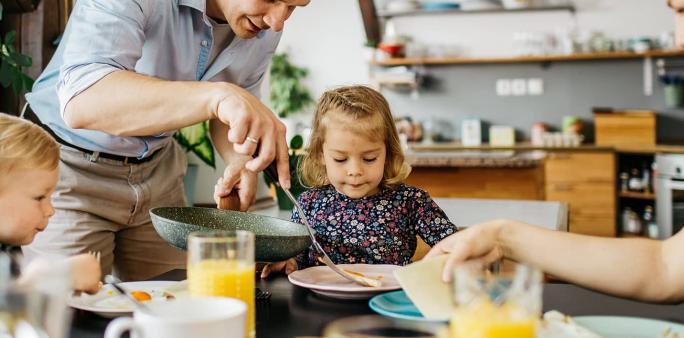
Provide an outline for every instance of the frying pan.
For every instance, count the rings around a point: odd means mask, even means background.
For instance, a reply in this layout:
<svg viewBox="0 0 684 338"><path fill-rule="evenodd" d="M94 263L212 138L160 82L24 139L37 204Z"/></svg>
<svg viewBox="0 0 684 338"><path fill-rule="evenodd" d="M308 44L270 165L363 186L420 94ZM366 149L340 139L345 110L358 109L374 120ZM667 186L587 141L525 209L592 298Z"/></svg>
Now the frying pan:
<svg viewBox="0 0 684 338"><path fill-rule="evenodd" d="M189 207L158 207L150 210L150 215L154 228L161 237L173 246L183 250L187 250L187 237L192 232L208 232L216 230L247 230L255 233L255 260L259 262L278 262L295 256L303 251L311 245L311 241L307 229L304 225L272 217L239 211L211 208ZM238 209L239 199L235 190L228 197L221 200L222 208Z"/></svg>

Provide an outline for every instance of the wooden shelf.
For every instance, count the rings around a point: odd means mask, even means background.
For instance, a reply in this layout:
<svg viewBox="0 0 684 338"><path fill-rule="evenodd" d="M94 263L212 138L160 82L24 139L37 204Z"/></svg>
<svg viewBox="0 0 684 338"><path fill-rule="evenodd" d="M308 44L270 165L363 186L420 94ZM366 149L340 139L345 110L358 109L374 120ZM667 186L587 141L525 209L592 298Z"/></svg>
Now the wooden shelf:
<svg viewBox="0 0 684 338"><path fill-rule="evenodd" d="M648 239L649 237L645 235L641 234L619 233L618 237L623 238L643 238Z"/></svg>
<svg viewBox="0 0 684 338"><path fill-rule="evenodd" d="M571 5L566 5L562 6L539 6L516 9L494 8L490 9L464 10L459 8L431 10L425 9L418 9L407 11L400 11L392 12L386 11L382 12L378 12L378 17L386 19L394 17L409 16L449 14L464 14L487 13L511 13L520 12L543 11L568 11L574 14L575 8Z"/></svg>
<svg viewBox="0 0 684 338"><path fill-rule="evenodd" d="M624 198L642 199L645 200L655 200L655 194L651 193L633 192L619 192L618 195L619 197Z"/></svg>
<svg viewBox="0 0 684 338"><path fill-rule="evenodd" d="M371 64L379 66L421 65L450 65L465 64L508 63L546 62L567 61L599 60L618 59L632 59L650 57L684 57L684 50L658 50L641 53L627 52L583 53L563 55L530 56L510 57L423 57L411 58L393 58L384 60L372 61Z"/></svg>

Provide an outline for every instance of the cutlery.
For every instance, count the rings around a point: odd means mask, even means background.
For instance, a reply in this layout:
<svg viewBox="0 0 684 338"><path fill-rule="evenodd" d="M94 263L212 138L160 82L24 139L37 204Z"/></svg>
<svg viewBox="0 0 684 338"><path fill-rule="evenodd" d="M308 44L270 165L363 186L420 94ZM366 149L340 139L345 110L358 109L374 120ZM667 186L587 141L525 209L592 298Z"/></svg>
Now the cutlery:
<svg viewBox="0 0 684 338"><path fill-rule="evenodd" d="M136 299L130 294L119 284L123 282L118 278L112 275L106 275L104 279L106 283L110 284L117 292L124 296L138 309L144 311L148 313L152 313L151 309L141 302Z"/></svg>
<svg viewBox="0 0 684 338"><path fill-rule="evenodd" d="M300 217L306 226L314 248L319 255L319 260L338 274L348 280L365 286L375 287L379 287L383 284L379 280L368 278L362 275L351 274L336 266L323 249L316 239L315 235L306 215L301 207L300 203L294 197L289 190L284 188L279 183L275 162L265 169L264 172L276 185L280 186L290 201L293 203Z"/></svg>

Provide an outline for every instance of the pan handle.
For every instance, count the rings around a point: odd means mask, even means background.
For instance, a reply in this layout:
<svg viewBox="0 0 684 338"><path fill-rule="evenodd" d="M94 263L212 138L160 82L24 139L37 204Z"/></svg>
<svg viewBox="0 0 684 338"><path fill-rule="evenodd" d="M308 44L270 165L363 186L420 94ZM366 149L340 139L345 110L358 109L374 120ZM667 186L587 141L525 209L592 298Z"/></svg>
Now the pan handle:
<svg viewBox="0 0 684 338"><path fill-rule="evenodd" d="M219 201L218 208L221 209L237 211L241 210L240 209L240 201L239 196L237 190L233 189L228 196L221 197Z"/></svg>

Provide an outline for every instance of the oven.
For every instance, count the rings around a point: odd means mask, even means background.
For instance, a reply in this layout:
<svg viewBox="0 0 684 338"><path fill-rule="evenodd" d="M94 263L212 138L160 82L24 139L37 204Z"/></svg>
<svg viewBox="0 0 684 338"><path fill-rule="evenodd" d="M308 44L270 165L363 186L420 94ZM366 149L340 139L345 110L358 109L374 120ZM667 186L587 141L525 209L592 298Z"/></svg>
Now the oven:
<svg viewBox="0 0 684 338"><path fill-rule="evenodd" d="M655 184L657 221L659 237L661 239L666 239L677 233L684 225L684 154L656 154L656 180Z"/></svg>

